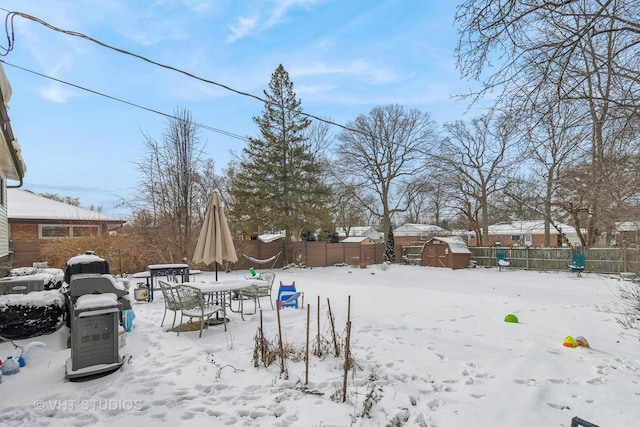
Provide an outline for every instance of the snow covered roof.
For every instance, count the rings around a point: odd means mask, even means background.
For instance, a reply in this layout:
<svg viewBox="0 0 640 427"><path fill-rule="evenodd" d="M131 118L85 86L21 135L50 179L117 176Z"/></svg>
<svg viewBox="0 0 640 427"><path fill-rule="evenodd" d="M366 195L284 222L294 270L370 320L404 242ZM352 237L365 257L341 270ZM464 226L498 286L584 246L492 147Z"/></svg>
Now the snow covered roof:
<svg viewBox="0 0 640 427"><path fill-rule="evenodd" d="M544 220L536 220L534 221L513 221L509 223L500 223L489 225L489 235L502 234L544 234ZM564 234L569 234L576 233L572 226L565 224L556 222L556 227L560 228ZM558 234L557 228L550 226L550 234L554 235Z"/></svg>
<svg viewBox="0 0 640 427"><path fill-rule="evenodd" d="M429 233L441 233L447 231L442 228L436 225L426 224L421 224L407 223L393 230L394 236L420 236Z"/></svg>
<svg viewBox="0 0 640 427"><path fill-rule="evenodd" d="M447 243L452 253L457 253L470 254L471 252L468 247L466 243L461 239L456 237L442 237L436 236L428 241L437 240Z"/></svg>
<svg viewBox="0 0 640 427"><path fill-rule="evenodd" d="M341 243L363 243L367 242L374 243L374 240L367 236L351 236L341 240Z"/></svg>
<svg viewBox="0 0 640 427"><path fill-rule="evenodd" d="M281 239L285 238L285 232L283 231L278 233L264 234L259 235L258 238L261 242L265 243L269 243L279 239Z"/></svg>
<svg viewBox="0 0 640 427"><path fill-rule="evenodd" d="M85 209L40 196L28 191L12 188L7 188L7 210L9 219L61 220L76 221L94 221L122 223L126 221L113 218L98 212Z"/></svg>
<svg viewBox="0 0 640 427"><path fill-rule="evenodd" d="M349 237L360 236L366 236L371 238L375 240L380 239L384 237L384 233L377 231L374 227L368 226L354 226L348 228L349 232ZM346 237L346 227L339 227L337 229L339 237Z"/></svg>
<svg viewBox="0 0 640 427"><path fill-rule="evenodd" d="M628 232L639 231L640 229L640 221L626 221L624 222L617 222L616 225L616 230L619 232Z"/></svg>

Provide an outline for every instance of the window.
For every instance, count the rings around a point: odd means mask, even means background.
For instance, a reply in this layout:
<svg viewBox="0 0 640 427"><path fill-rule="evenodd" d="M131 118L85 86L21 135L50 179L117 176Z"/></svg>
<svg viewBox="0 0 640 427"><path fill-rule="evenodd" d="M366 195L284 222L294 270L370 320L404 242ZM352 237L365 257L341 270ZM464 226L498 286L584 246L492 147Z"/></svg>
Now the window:
<svg viewBox="0 0 640 427"><path fill-rule="evenodd" d="M39 225L39 238L44 239L70 237L70 226L56 225Z"/></svg>
<svg viewBox="0 0 640 427"><path fill-rule="evenodd" d="M512 241L520 241L521 236L519 235L512 235L511 238Z"/></svg>
<svg viewBox="0 0 640 427"><path fill-rule="evenodd" d="M99 230L98 231L98 226L72 226L72 236L75 237L84 237L88 236L97 235Z"/></svg>
<svg viewBox="0 0 640 427"><path fill-rule="evenodd" d="M99 234L99 225L57 225L39 224L39 239L52 239L74 237L84 237Z"/></svg>

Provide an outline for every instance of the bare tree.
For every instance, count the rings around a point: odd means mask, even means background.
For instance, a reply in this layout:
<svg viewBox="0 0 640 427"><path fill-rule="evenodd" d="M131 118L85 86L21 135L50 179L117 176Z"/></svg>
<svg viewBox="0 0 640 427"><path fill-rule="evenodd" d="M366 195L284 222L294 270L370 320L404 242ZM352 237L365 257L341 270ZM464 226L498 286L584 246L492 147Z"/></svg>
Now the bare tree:
<svg viewBox="0 0 640 427"><path fill-rule="evenodd" d="M460 36L456 50L458 68L464 77L482 81L482 88L473 94L479 98L487 93L497 91L503 95L519 93L533 103L540 90L545 90L550 86L555 87L559 98L576 100L586 76L580 77L573 72L577 57L581 56L586 46L596 47L597 58L592 64L597 68L604 64L605 59L611 60L611 73L620 83L619 89L638 86L638 43L640 39L640 3L626 0L571 0L542 2L526 0L466 0L459 6L455 17ZM637 109L634 98L638 96L629 93L621 98L617 92L602 93L600 99ZM610 42L615 40L614 44L598 44L602 41ZM489 64L494 71L485 73ZM535 73L531 73L532 68L538 69Z"/></svg>
<svg viewBox="0 0 640 427"><path fill-rule="evenodd" d="M476 100L490 92L498 93L496 106L505 105L521 117L529 117L532 110L538 112L540 101L553 105L571 103L572 110L580 115L575 118L589 130L587 156L580 165L590 171L582 176L582 186L590 189L582 195L590 199L565 200L563 206L571 210L569 214L575 218L576 209L589 211L585 226L587 230L585 244L590 245L596 242L602 230L607 229L610 206L604 203L606 189L612 186L611 153L618 151L622 142L629 143L631 133L637 134L637 119L639 111L640 81L637 70L640 66L640 3L621 0L570 0L559 2L533 2L525 0L467 0L459 8L456 17L461 36L457 48L458 66L463 76L483 81L480 90L470 95ZM495 66L494 71L484 74L489 63ZM578 192L568 192L565 197Z"/></svg>
<svg viewBox="0 0 640 427"><path fill-rule="evenodd" d="M63 196L56 193L38 193L38 195L42 196L42 197L60 202L73 206L80 207L80 202L79 198L77 198L69 196Z"/></svg>
<svg viewBox="0 0 640 427"><path fill-rule="evenodd" d="M559 206L568 214L575 227L578 236L583 246L591 246L597 243L602 243L599 239L603 238L603 233L614 233L616 222L629 218L634 218L638 210L638 204L640 177L637 165L640 159L638 155L631 155L622 153L614 155L605 161L606 165L611 165L610 178L602 189L598 189L600 195L596 198L592 193L597 190L591 186L591 169L583 162L577 162L565 168L557 181L558 188L555 203ZM593 200L597 200L599 206L606 206L607 210L601 209L600 223L604 225L598 229L598 234L594 235L594 231L588 227L593 221L594 209Z"/></svg>
<svg viewBox="0 0 640 427"><path fill-rule="evenodd" d="M527 139L529 143L528 155L533 163L533 168L544 181L543 191L541 198L543 202L542 211L544 222L544 246L550 246L550 231L554 216L552 209L557 190L557 179L563 170L582 155L585 143L588 139L588 134L580 115L576 111L575 105L568 102L544 102L532 116L533 120L527 131Z"/></svg>
<svg viewBox="0 0 640 427"><path fill-rule="evenodd" d="M138 199L142 203L137 207L135 217L140 221L137 228L147 230L147 236L156 247L159 258L168 262L175 262L189 256L195 241L194 237L201 213L204 209L203 187L198 185L202 180L202 145L199 138L198 131L189 111L177 108L160 142L145 133L146 157L137 166L141 175L138 185Z"/></svg>
<svg viewBox="0 0 640 427"><path fill-rule="evenodd" d="M348 130L343 131L337 136L340 143L337 150L339 158L336 162L336 170L340 178L345 184L354 188L353 196L374 215L379 218L385 233L389 234L392 216L397 213L404 212L408 206L406 181L421 172L425 166L425 158L436 138L436 125L429 114L397 105L372 108L368 116L360 115L354 121L347 124ZM379 203L368 204L360 194L375 194Z"/></svg>
<svg viewBox="0 0 640 427"><path fill-rule="evenodd" d="M373 225L367 207L376 203L375 198L371 195L359 194L356 199L357 189L353 186L348 186L336 181L332 186L333 190L333 199L330 209L334 214L334 222L337 230L343 230L348 238L350 231L353 226Z"/></svg>
<svg viewBox="0 0 640 427"><path fill-rule="evenodd" d="M472 229L479 237L477 241L479 245L486 245L490 215L489 209L491 196L502 191L508 186L507 176L510 168L515 167L509 156L508 148L513 128L506 119L494 120L487 114L471 120L468 126L463 120L444 124L445 137L440 146L438 154L433 157L433 166L449 178L450 192L456 210L466 218Z"/></svg>

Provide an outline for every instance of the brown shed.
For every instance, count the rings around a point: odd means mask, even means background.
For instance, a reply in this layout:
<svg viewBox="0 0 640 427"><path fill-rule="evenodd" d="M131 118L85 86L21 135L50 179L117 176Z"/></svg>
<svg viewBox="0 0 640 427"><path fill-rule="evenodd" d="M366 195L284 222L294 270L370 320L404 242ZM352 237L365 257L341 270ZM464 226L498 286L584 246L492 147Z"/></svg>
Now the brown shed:
<svg viewBox="0 0 640 427"><path fill-rule="evenodd" d="M425 243L422 252L422 266L441 267L456 269L466 268L470 265L471 257L471 253L466 244L461 239L452 237L433 237Z"/></svg>

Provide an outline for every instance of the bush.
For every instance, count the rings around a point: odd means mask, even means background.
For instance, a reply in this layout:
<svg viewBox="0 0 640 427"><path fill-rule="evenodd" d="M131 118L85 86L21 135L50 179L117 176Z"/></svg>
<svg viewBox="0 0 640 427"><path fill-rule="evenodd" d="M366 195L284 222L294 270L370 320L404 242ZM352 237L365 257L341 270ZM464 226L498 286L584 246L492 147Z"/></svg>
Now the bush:
<svg viewBox="0 0 640 427"><path fill-rule="evenodd" d="M62 293L58 290L32 292L26 295L16 294L0 296L0 336L10 339L24 339L54 332L63 325L67 311L66 301Z"/></svg>
<svg viewBox="0 0 640 427"><path fill-rule="evenodd" d="M41 256L48 264L64 270L67 261L71 258L90 250L108 262L111 274L116 275L147 270L147 265L152 264L162 263L150 244L145 244L142 238L130 235L117 235L115 236L90 236L79 238L69 238L57 240L44 245L41 251Z"/></svg>

